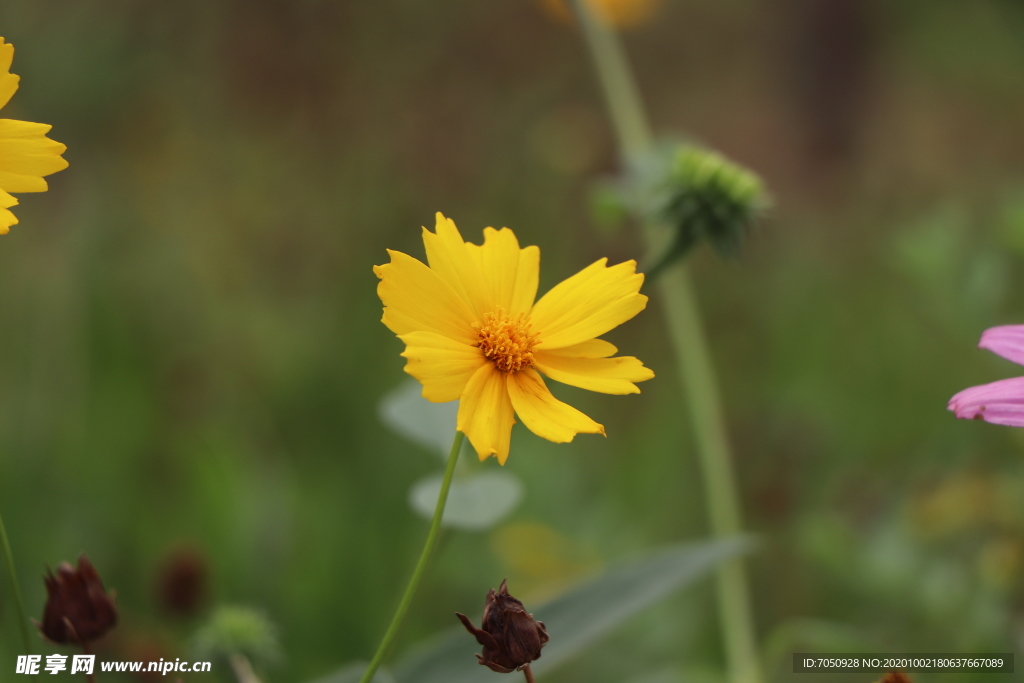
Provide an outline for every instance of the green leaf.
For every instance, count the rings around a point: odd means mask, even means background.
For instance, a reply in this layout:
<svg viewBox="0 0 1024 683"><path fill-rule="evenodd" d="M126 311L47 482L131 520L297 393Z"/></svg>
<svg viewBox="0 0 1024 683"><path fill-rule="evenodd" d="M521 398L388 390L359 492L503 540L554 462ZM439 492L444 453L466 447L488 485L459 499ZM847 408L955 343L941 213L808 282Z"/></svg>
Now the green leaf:
<svg viewBox="0 0 1024 683"><path fill-rule="evenodd" d="M706 575L719 564L749 550L753 544L749 538L737 538L677 545L664 548L642 559L621 565L533 610L535 617L545 623L552 640L544 648L542 657L531 666L539 677L564 663L621 626L624 621ZM472 637L461 627L456 627L401 659L393 668L397 683L494 683L494 672L478 665L473 653L480 649Z"/></svg>
<svg viewBox="0 0 1024 683"><path fill-rule="evenodd" d="M474 476L457 479L452 482L442 521L443 526L472 530L484 530L498 523L514 510L522 498L522 485L516 476L508 472L485 472ZM427 519L432 519L440 491L443 475L437 474L421 479L409 491L409 505L420 515Z"/></svg>
<svg viewBox="0 0 1024 683"><path fill-rule="evenodd" d="M409 379L384 396L378 405L378 414L383 423L400 435L447 459L455 431L458 401L443 403L432 403L423 398L421 394L422 387L417 380Z"/></svg>

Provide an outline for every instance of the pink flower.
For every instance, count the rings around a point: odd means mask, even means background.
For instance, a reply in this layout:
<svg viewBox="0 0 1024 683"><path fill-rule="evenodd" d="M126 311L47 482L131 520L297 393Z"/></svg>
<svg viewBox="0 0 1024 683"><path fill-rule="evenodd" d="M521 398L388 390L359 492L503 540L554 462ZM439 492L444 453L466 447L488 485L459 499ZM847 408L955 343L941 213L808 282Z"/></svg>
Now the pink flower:
<svg viewBox="0 0 1024 683"><path fill-rule="evenodd" d="M955 412L956 417L966 419L981 419L991 423L1024 428L1024 376L998 381L966 389L953 396L948 403L948 409ZM989 350L1000 356L1018 364L1024 365L1024 325L1008 325L988 329L983 333L978 347Z"/></svg>

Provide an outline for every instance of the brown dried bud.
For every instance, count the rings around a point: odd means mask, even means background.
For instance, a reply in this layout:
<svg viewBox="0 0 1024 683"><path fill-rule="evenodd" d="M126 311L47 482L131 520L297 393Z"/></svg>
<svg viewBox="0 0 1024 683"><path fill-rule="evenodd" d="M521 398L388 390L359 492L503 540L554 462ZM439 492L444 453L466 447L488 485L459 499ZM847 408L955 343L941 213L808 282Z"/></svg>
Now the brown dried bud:
<svg viewBox="0 0 1024 683"><path fill-rule="evenodd" d="M67 563L61 563L57 568L56 576L48 570L44 579L48 595L40 630L47 639L56 644L81 643L97 640L117 623L117 611L114 598L107 594L98 573L84 553L79 559L77 570Z"/></svg>
<svg viewBox="0 0 1024 683"><path fill-rule="evenodd" d="M481 629L477 629L466 615L455 613L465 627L483 647L483 653L477 655L480 664L488 667L495 672L506 673L522 669L541 656L541 648L550 640L543 622L535 621L532 614L527 613L522 603L508 593L505 579L497 592L491 589L487 595Z"/></svg>
<svg viewBox="0 0 1024 683"><path fill-rule="evenodd" d="M912 683L911 678L901 671L894 670L889 672L878 681L878 683Z"/></svg>
<svg viewBox="0 0 1024 683"><path fill-rule="evenodd" d="M199 549L189 547L182 547L171 552L163 561L157 584L157 596L160 605L165 612L173 615L186 617L193 616L200 612L205 603L208 591L208 573L206 559Z"/></svg>

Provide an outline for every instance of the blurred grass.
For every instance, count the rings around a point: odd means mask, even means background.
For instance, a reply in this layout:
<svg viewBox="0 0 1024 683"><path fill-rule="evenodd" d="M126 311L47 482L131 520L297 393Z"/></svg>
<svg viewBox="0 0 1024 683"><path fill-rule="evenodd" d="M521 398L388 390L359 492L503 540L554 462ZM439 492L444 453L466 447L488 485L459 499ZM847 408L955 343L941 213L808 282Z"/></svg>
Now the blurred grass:
<svg viewBox="0 0 1024 683"><path fill-rule="evenodd" d="M508 226L543 251L542 290L604 255L617 262L640 254L629 232L603 234L588 223L588 184L613 170L610 133L578 37L529 2L374 3L262 0L154 4L120 0L14 0L0 11L23 85L3 115L52 123L71 164L43 195L22 195L18 224L0 244L0 497L31 611L42 612L42 568L87 551L123 608L123 626L102 645L108 658L148 647L179 656L188 625L161 617L152 592L161 556L179 540L195 541L209 555L216 601L261 607L280 626L286 660L270 678L301 681L373 652L426 529L405 503L409 485L437 467L432 455L388 432L376 419L376 401L402 379L399 342L381 325L372 267L389 247L423 257L417 229L442 209L474 240L484 225ZM768 543L754 563L759 625L766 639L798 618L847 626L881 651L1013 649L1022 623L1020 504L984 515L946 490L983 485L1018 496L1023 440L1012 430L952 420L944 401L961 388L1020 372L973 347L984 326L1022 321L1024 106L1024 6L1010 0L874 3L834 0L831 15L802 2L676 0L626 37L657 126L690 134L760 171L777 199L772 221L749 241L739 265L722 265L703 252L694 259L735 437L747 517ZM652 309L609 337L659 373L640 396L613 399L560 387L555 392L606 424L609 436L556 447L517 427L509 465L526 483L526 497L509 524L489 534L449 533L401 641L405 646L453 622L452 612L479 610L485 591L507 575L541 598L590 569L660 543L704 534L703 508L660 319ZM625 634L561 675L562 680L613 681L652 672L713 676L720 655L706 595L693 594L637 619ZM516 528L563 540L550 546L530 542L510 553ZM0 654L9 661L15 626L5 597ZM533 566L553 567L546 587Z"/></svg>

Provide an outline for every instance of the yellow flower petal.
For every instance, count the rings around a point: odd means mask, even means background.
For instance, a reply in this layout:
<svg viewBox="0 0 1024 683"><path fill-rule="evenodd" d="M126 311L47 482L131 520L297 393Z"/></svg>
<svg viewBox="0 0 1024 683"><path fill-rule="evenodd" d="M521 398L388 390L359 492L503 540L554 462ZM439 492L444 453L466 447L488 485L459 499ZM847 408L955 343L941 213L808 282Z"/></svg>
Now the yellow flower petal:
<svg viewBox="0 0 1024 683"><path fill-rule="evenodd" d="M8 233L10 226L18 223L18 220L13 213L8 208L18 204L18 199L0 189L0 235Z"/></svg>
<svg viewBox="0 0 1024 683"><path fill-rule="evenodd" d="M540 249L536 246L528 246L520 250L515 278L515 283L508 309L511 313L528 312L534 304L538 287L539 277Z"/></svg>
<svg viewBox="0 0 1024 683"><path fill-rule="evenodd" d="M460 402L457 420L457 430L465 434L475 449L481 461L494 454L502 466L509 455L511 430L515 421L512 404L506 387L505 374L495 368L493 364L487 363L475 372L464 389Z"/></svg>
<svg viewBox="0 0 1024 683"><path fill-rule="evenodd" d="M535 304L530 314L534 330L540 336L536 349L555 349L580 343L599 336L629 320L647 306L647 297L638 293L644 281L644 275L636 272L636 261L626 261L610 268L606 266L608 259L602 259L585 268L568 279L556 285Z"/></svg>
<svg viewBox="0 0 1024 683"><path fill-rule="evenodd" d="M50 125L5 119L0 119L0 234L7 234L10 226L19 222L9 208L18 203L8 192L39 192L48 190L48 186L43 177L64 169L69 165L61 156L66 149L64 145L48 138L46 134L51 129ZM9 72L15 49L0 36L0 107L5 106L17 90L20 78Z"/></svg>
<svg viewBox="0 0 1024 683"><path fill-rule="evenodd" d="M614 355L619 351L614 345L604 340L598 339L591 339L581 343L556 349L550 349L544 350L545 354L571 357L594 358L606 358Z"/></svg>
<svg viewBox="0 0 1024 683"><path fill-rule="evenodd" d="M527 369L520 372L507 375L507 386L512 405L523 424L537 435L557 443L571 442L577 433L599 433L604 435L604 427L576 409L556 399L547 388L543 380L537 372L531 369Z"/></svg>
<svg viewBox="0 0 1024 683"><path fill-rule="evenodd" d="M10 68L13 60L14 50L13 45L4 42L4 38L0 37L0 107L5 106L18 88L19 77L9 73Z"/></svg>
<svg viewBox="0 0 1024 683"><path fill-rule="evenodd" d="M491 302L487 301L483 280L478 261L470 256L467 243L463 239L454 222L437 212L435 230L433 234L424 227L422 236L429 266L434 272L469 304L478 319L490 310Z"/></svg>
<svg viewBox="0 0 1024 683"><path fill-rule="evenodd" d="M472 327L475 317L465 301L433 271L417 259L400 252L388 250L391 260L389 264L374 267L374 272L381 280L376 291L385 306L382 322L399 336L413 332L426 331L434 332L471 346L476 343L476 332Z"/></svg>
<svg viewBox="0 0 1024 683"><path fill-rule="evenodd" d="M418 379L423 386L422 396L433 402L447 402L459 399L471 376L483 365L487 363L479 348L458 342L433 332L419 331L399 336L406 345L406 349L401 355L408 360L404 371Z"/></svg>
<svg viewBox="0 0 1024 683"><path fill-rule="evenodd" d="M489 227L484 229L484 245L466 244L466 248L478 264L483 281L485 296L488 306L482 313L494 311L498 306L509 314L526 313L533 304L538 285L539 273L539 249L534 246L520 249L518 241L512 230L505 228L499 230Z"/></svg>
<svg viewBox="0 0 1024 683"><path fill-rule="evenodd" d="M611 394L622 394L641 393L634 383L654 378L654 373L635 357L595 358L574 357L541 351L535 353L535 367L553 380L592 391Z"/></svg>
<svg viewBox="0 0 1024 683"><path fill-rule="evenodd" d="M471 305L478 318L502 308L508 313L526 313L530 308L536 295L539 272L539 249L531 246L521 250L513 232L505 227L499 231L489 227L484 230L484 245L465 242L453 221L437 213L434 233L423 229L423 239L430 267Z"/></svg>
<svg viewBox="0 0 1024 683"><path fill-rule="evenodd" d="M66 146L47 138L45 134L51 129L50 125L6 119L0 119L0 187L9 192L37 192L46 191L48 186L43 177L64 169L69 165L60 155L66 150Z"/></svg>

